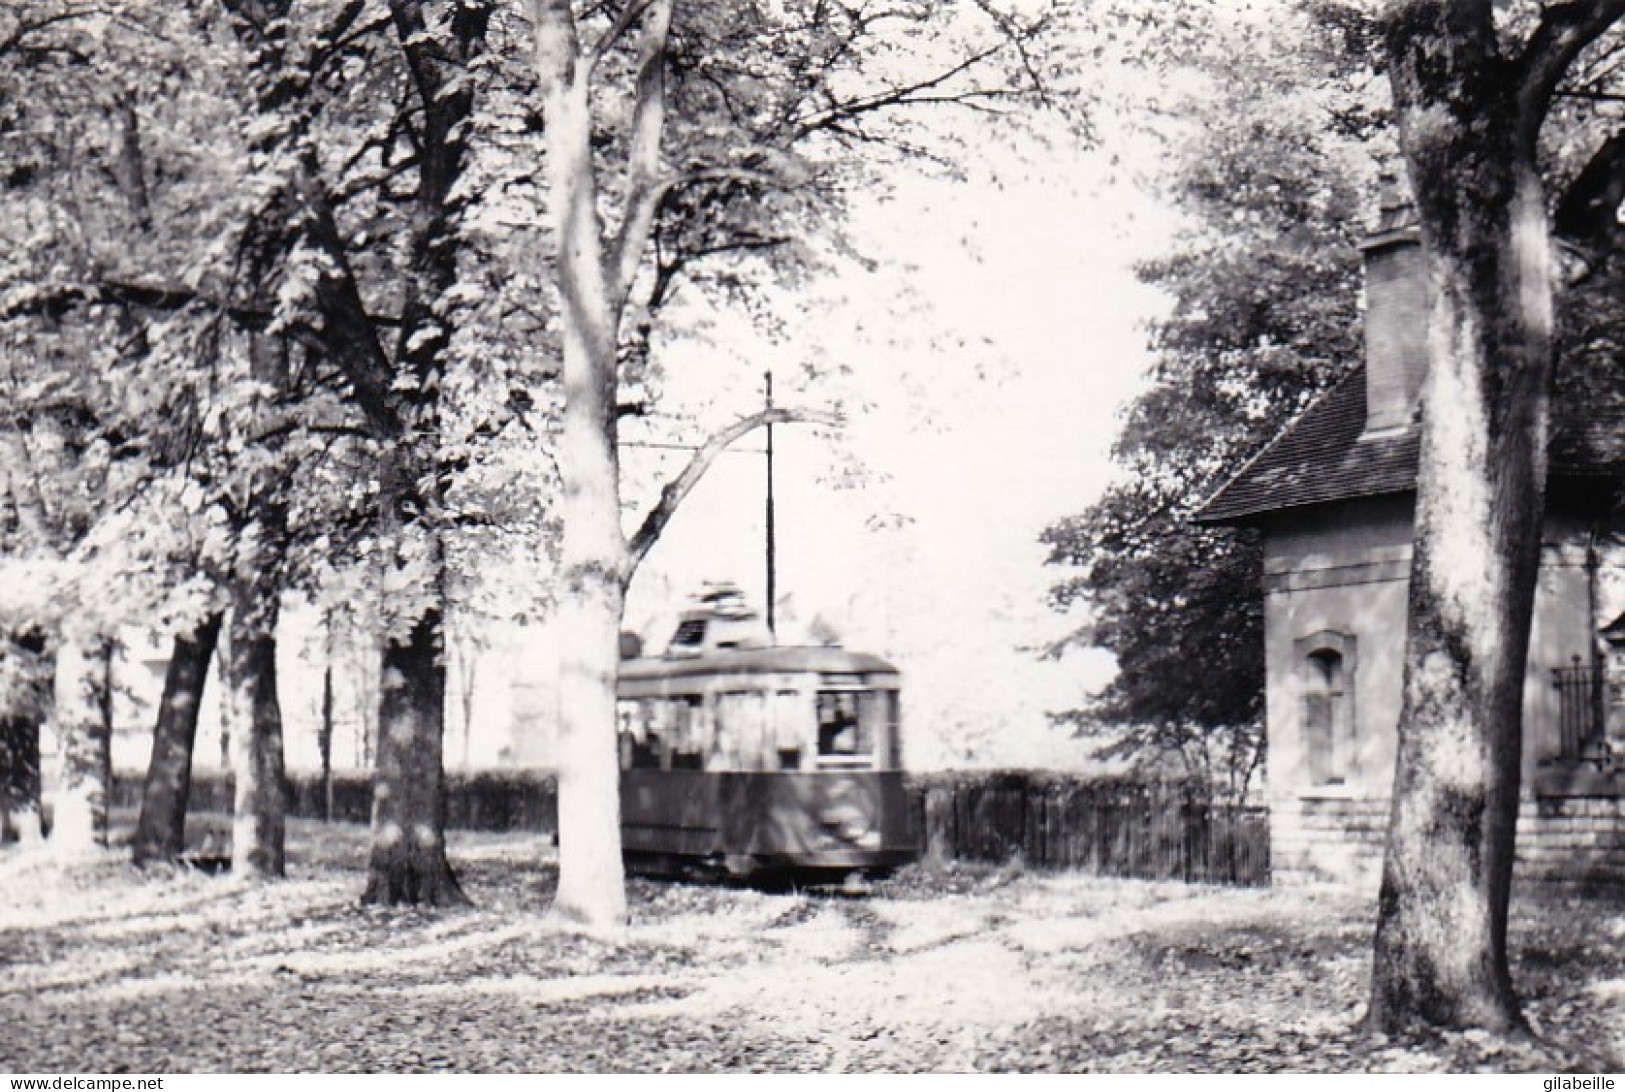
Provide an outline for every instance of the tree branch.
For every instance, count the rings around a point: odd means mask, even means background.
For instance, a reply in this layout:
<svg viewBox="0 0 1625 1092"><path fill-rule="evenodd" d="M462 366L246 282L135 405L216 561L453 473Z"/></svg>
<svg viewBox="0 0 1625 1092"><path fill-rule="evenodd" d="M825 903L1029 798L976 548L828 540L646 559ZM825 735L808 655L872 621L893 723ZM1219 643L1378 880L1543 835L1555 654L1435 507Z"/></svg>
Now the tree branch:
<svg viewBox="0 0 1625 1092"><path fill-rule="evenodd" d="M673 255L657 262L654 280L647 301L647 306L651 311L659 309L667 300L678 276L692 263L722 254L769 250L786 245L792 240L790 235L778 236L754 237L736 236L717 243L696 247Z"/></svg>
<svg viewBox="0 0 1625 1092"><path fill-rule="evenodd" d="M563 355L567 405L579 398L593 407L586 415L613 436L615 379L613 365L623 295L618 298L605 255L604 227L598 212L598 176L592 148L593 117L590 79L579 52L579 40L571 0L532 0L536 70L544 104L548 205L558 239L553 248L563 312L566 348ZM580 374L572 374L572 363L581 365Z"/></svg>
<svg viewBox="0 0 1625 1092"><path fill-rule="evenodd" d="M1525 148L1532 151L1560 80L1578 55L1592 42L1625 14L1625 0L1570 0L1545 9L1518 62L1518 88L1517 93L1519 134Z"/></svg>
<svg viewBox="0 0 1625 1092"><path fill-rule="evenodd" d="M58 318L72 307L113 304L159 311L178 311L194 305L201 305L225 314L244 329L253 330L263 329L271 319L270 311L234 305L206 297L188 288L109 281L90 284L70 284L38 287L13 293L10 299L0 303L0 321L32 316Z"/></svg>
<svg viewBox="0 0 1625 1092"><path fill-rule="evenodd" d="M323 182L315 148L307 139L313 118L310 107L299 100L309 86L310 73L294 69L285 59L289 0L222 0L238 39L251 50L256 112L267 122L292 109L287 124L271 126L255 149L270 158L282 151L293 152L286 188L300 206L300 227L306 240L322 257L312 296L322 321L314 331L294 329L294 334L318 349L342 369L367 420L381 437L397 437L403 428L391 392L393 368L366 309L334 214L330 191ZM340 33L360 17L364 4L349 0L330 25ZM279 185L261 214L279 224L286 214L278 207L285 197ZM263 243L274 254L285 242L273 235ZM265 286L250 286L256 293Z"/></svg>
<svg viewBox="0 0 1625 1092"><path fill-rule="evenodd" d="M793 146L812 133L853 119L864 114L910 104L927 92L932 92L1002 51L1003 43L984 48L963 58L957 63L929 77L868 96L836 103L819 114L802 122L792 133L786 142L787 146ZM983 88L956 94L936 94L931 97L937 102L999 97L1000 94Z"/></svg>
<svg viewBox="0 0 1625 1092"><path fill-rule="evenodd" d="M39 475L28 450L26 440L21 432L11 427L0 429L0 454L4 457L7 494L24 530L37 544L44 545L53 541L50 518L45 508L38 484Z"/></svg>
<svg viewBox="0 0 1625 1092"><path fill-rule="evenodd" d="M593 46L590 52L589 66L594 70L610 52L616 42L626 34L652 5L656 0L629 0L622 7L612 24Z"/></svg>
<svg viewBox="0 0 1625 1092"><path fill-rule="evenodd" d="M771 172L742 167L729 167L715 166L692 169L669 177L660 183L657 189L657 197L662 200L687 187L706 182L737 182L743 184L771 185L778 180Z"/></svg>
<svg viewBox="0 0 1625 1092"><path fill-rule="evenodd" d="M673 0L648 0L642 5L645 28L638 73L627 162L627 191L621 225L610 254L612 283L617 314L629 294L651 231L657 209L664 194L660 174L660 146L665 124L666 96L665 66Z"/></svg>
<svg viewBox="0 0 1625 1092"><path fill-rule="evenodd" d="M314 286L314 299L323 320L316 334L323 352L341 368L349 380L359 406L381 436L398 436L402 426L390 393L394 368L378 337L378 331L366 309L324 187L317 181L313 149L305 148L291 177L306 214L306 236L326 260Z"/></svg>
<svg viewBox="0 0 1625 1092"><path fill-rule="evenodd" d="M1625 199L1625 129L1620 129L1609 137L1574 178L1558 200L1553 220L1554 235L1580 245L1615 245L1620 235L1618 212Z"/></svg>
<svg viewBox="0 0 1625 1092"><path fill-rule="evenodd" d="M306 414L279 408L268 412L258 424L254 432L246 438L246 444L254 446L298 432L362 438L374 437L372 430L341 412L335 416L319 412Z"/></svg>
<svg viewBox="0 0 1625 1092"><path fill-rule="evenodd" d="M91 283L44 286L13 293L10 301L0 302L0 321L32 316L58 317L71 307L113 304L162 312L174 312L196 305L230 318L241 330L262 332L276 315L268 308L233 303L188 287L112 280ZM400 324L399 316L369 313L365 316L368 322L391 328Z"/></svg>
<svg viewBox="0 0 1625 1092"><path fill-rule="evenodd" d="M1042 31L1049 17L1042 17L1031 25L1021 25L1014 16L999 10L987 0L974 0L977 6L991 20L1010 46L1014 50L1039 102L1046 107L1052 104L1046 89L1046 83L1040 71L1041 65L1033 56L1028 48L1029 43Z"/></svg>
<svg viewBox="0 0 1625 1092"><path fill-rule="evenodd" d="M727 447L755 429L773 424L808 423L835 427L841 424L840 416L826 411L774 408L740 419L712 436L697 450L688 464L678 476L663 487L659 499L644 519L628 543L628 579L659 538L683 501Z"/></svg>
<svg viewBox="0 0 1625 1092"><path fill-rule="evenodd" d="M369 23L359 24L360 18L366 10L365 0L348 0L345 6L319 34L313 43L308 62L308 74L312 82L319 80L330 63L342 55L348 48L368 35L385 29L389 24L389 16L377 17Z"/></svg>
<svg viewBox="0 0 1625 1092"><path fill-rule="evenodd" d="M1619 223L1619 209L1625 198L1625 129L1612 135L1596 152L1560 196L1553 215L1552 235L1565 260L1562 264L1564 283L1571 288L1585 281L1608 262L1611 254L1625 249L1625 228Z"/></svg>
<svg viewBox="0 0 1625 1092"><path fill-rule="evenodd" d="M1613 93L1583 90L1560 90L1554 93L1555 98L1562 99L1595 102L1625 102L1625 93Z"/></svg>
<svg viewBox="0 0 1625 1092"><path fill-rule="evenodd" d="M33 22L22 22L4 39L0 41L0 59L4 59L11 52L21 50L24 46L24 39L30 35L54 25L84 17L93 13L88 11L64 11L52 15L44 16Z"/></svg>

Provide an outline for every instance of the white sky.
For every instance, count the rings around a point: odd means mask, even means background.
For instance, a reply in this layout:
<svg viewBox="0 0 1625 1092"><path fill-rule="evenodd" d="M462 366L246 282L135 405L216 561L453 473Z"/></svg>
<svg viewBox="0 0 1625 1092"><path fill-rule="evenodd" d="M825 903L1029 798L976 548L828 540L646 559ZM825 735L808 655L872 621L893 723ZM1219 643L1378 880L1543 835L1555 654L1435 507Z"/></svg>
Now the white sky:
<svg viewBox="0 0 1625 1092"><path fill-rule="evenodd" d="M853 371L779 399L795 405L864 404L839 436L801 427L776 428L780 593L790 595L800 623L821 614L854 646L892 657L906 673L911 765L1067 763L1080 753L1043 718L1110 677L1110 658L1102 654L1040 664L1028 649L1067 630L1045 604L1046 589L1064 574L1044 566L1040 531L1096 498L1112 472L1108 459L1118 407L1138 390L1146 362L1144 322L1158 307L1158 298L1134 280L1129 266L1166 243L1167 221L1144 196L1108 178L1106 153L1052 155L1027 182L910 181L890 201L861 211L855 233L880 265L874 273L853 272L809 295L837 299L828 309L810 302L806 327L776 346L731 329L717 332L715 345L671 346L668 409L687 404L710 426L760 405L760 374L771 362L782 393L808 357L849 363ZM763 458L758 454L726 455L687 502L633 584L627 622L659 648L687 596L704 579L735 579L757 604L763 602ZM625 454L629 480L670 473L681 457L632 448ZM860 460L865 484L842 489L831 479ZM656 422L626 437L673 433ZM730 375L728 396L717 396L718 368ZM759 433L736 446L759 453ZM795 626L781 624L781 639L794 640Z"/></svg>

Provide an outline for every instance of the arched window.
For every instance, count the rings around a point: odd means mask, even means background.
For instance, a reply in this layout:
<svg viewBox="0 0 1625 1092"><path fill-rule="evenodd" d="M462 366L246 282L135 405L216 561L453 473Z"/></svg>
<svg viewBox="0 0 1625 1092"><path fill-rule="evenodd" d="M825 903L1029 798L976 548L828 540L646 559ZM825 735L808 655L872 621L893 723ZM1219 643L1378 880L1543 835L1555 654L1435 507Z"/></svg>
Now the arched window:
<svg viewBox="0 0 1625 1092"><path fill-rule="evenodd" d="M1324 632L1299 642L1302 740L1309 783L1316 786L1344 785L1356 774L1357 754L1353 694L1354 642L1352 637L1332 632Z"/></svg>
<svg viewBox="0 0 1625 1092"><path fill-rule="evenodd" d="M1337 784L1343 781L1339 750L1340 709L1345 697L1342 656L1335 651L1321 650L1309 655L1303 694L1303 729L1311 783L1317 784Z"/></svg>

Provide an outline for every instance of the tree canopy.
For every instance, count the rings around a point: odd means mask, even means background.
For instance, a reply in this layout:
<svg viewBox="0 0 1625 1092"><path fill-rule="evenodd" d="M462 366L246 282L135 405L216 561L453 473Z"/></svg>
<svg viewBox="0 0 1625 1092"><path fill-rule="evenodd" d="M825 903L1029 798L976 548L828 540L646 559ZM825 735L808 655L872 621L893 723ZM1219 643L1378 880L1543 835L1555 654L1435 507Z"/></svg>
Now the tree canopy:
<svg viewBox="0 0 1625 1092"><path fill-rule="evenodd" d="M1109 753L1177 763L1233 789L1245 788L1262 744L1263 689L1262 556L1254 533L1195 524L1190 517L1244 460L1359 359L1359 263L1354 248L1384 104L1373 92L1368 59L1336 27L1297 17L1262 31L1209 9L1207 33L1180 32L1195 52L1151 53L1175 89L1148 120L1165 143L1166 165L1148 181L1185 215L1174 251L1140 265L1138 276L1167 294L1170 309L1148 331L1154 359L1147 390L1126 407L1114 449L1121 476L1090 509L1049 528L1050 562L1077 570L1054 588L1052 602L1085 618L1067 642L1108 648L1118 659L1118 675L1087 707L1059 713L1060 720L1102 740Z"/></svg>

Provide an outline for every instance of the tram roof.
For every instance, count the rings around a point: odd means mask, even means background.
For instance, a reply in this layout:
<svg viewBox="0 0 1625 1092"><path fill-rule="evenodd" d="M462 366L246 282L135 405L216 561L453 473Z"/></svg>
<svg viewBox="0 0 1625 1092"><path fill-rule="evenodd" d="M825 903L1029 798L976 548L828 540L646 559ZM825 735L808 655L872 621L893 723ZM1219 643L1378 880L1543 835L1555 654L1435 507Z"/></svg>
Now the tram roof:
<svg viewBox="0 0 1625 1092"><path fill-rule="evenodd" d="M875 655L824 646L773 646L760 648L718 650L695 656L638 658L622 661L619 677L624 681L642 681L712 675L808 673L837 674L899 674L894 666Z"/></svg>

